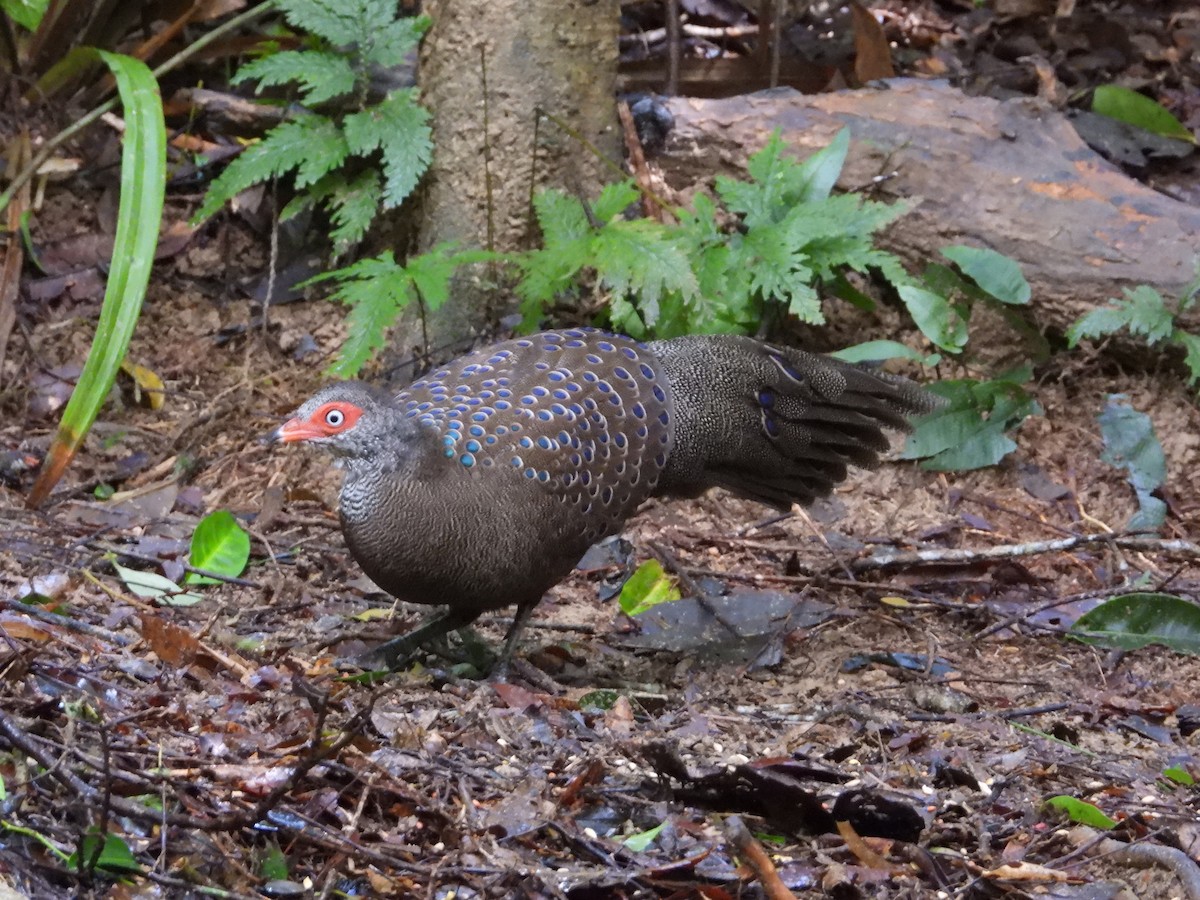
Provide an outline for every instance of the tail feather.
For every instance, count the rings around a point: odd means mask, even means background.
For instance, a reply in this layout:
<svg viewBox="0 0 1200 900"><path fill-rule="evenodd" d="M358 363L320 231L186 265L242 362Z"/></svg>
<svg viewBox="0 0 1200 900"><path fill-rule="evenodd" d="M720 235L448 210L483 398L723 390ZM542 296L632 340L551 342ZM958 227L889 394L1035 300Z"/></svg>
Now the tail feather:
<svg viewBox="0 0 1200 900"><path fill-rule="evenodd" d="M908 431L909 417L934 410L940 401L917 385L899 377L871 371L824 356L775 346L741 336L689 336L652 344L671 385L676 413L675 441L662 484L667 492L692 492L714 484L778 507L810 503L847 477L849 467L874 468L889 445L887 430Z"/></svg>

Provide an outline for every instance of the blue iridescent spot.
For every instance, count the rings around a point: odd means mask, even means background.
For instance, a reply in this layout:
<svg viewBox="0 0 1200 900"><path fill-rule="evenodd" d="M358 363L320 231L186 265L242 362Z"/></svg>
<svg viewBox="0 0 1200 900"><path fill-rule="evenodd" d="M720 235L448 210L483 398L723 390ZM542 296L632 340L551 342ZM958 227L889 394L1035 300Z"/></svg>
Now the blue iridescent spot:
<svg viewBox="0 0 1200 900"><path fill-rule="evenodd" d="M656 455L655 460L657 466L661 468L665 465L666 461L666 457L664 453L661 452Z"/></svg>
<svg viewBox="0 0 1200 900"><path fill-rule="evenodd" d="M645 417L645 409L640 402L637 402L629 409L635 418L642 419Z"/></svg>
<svg viewBox="0 0 1200 900"><path fill-rule="evenodd" d="M572 439L570 434L565 431L560 431L557 437L558 441L565 444L570 443Z"/></svg>
<svg viewBox="0 0 1200 900"><path fill-rule="evenodd" d="M496 435L504 435L508 433L508 429L505 425L500 425L496 427Z"/></svg>
<svg viewBox="0 0 1200 900"><path fill-rule="evenodd" d="M770 387L763 387L758 393L758 403L765 408L771 408L775 405L776 397L775 393Z"/></svg>
<svg viewBox="0 0 1200 900"><path fill-rule="evenodd" d="M578 430L582 432L587 432L590 428L589 424L585 421L578 422Z"/></svg>
<svg viewBox="0 0 1200 900"><path fill-rule="evenodd" d="M605 486L601 492L600 497L601 501L606 505L612 502L613 496L613 488L610 486Z"/></svg>
<svg viewBox="0 0 1200 900"><path fill-rule="evenodd" d="M512 404L505 400L497 400L495 404L495 409L499 411L505 411L511 409Z"/></svg>
<svg viewBox="0 0 1200 900"><path fill-rule="evenodd" d="M621 398L618 394L614 393L609 396L609 402L614 406L620 407L622 404Z"/></svg>
<svg viewBox="0 0 1200 900"><path fill-rule="evenodd" d="M417 406L418 410L423 412L429 410L432 405L429 401L424 401Z"/></svg>
<svg viewBox="0 0 1200 900"><path fill-rule="evenodd" d="M553 418L553 414L549 410L541 409L543 410L538 410L536 414L538 419L542 421L551 421Z"/></svg>
<svg viewBox="0 0 1200 900"><path fill-rule="evenodd" d="M500 377L498 380L498 384L503 387L508 387L510 384L510 379L507 377Z"/></svg>
<svg viewBox="0 0 1200 900"><path fill-rule="evenodd" d="M669 424L670 418L669 414L665 411L660 414L658 418L661 424L665 426Z"/></svg>
<svg viewBox="0 0 1200 900"><path fill-rule="evenodd" d="M446 446L452 446L456 443L455 438L447 436L447 437L443 438L443 444Z"/></svg>
<svg viewBox="0 0 1200 900"><path fill-rule="evenodd" d="M594 365L598 365L602 364L603 360L599 355L593 354L588 354L584 357L588 363Z"/></svg>
<svg viewBox="0 0 1200 900"><path fill-rule="evenodd" d="M562 331L563 335L570 338L583 338L594 329L586 328L573 328Z"/></svg>
<svg viewBox="0 0 1200 900"><path fill-rule="evenodd" d="M591 447L583 447L582 453L584 460L589 463L593 461L594 455L593 451Z"/></svg>
<svg viewBox="0 0 1200 900"><path fill-rule="evenodd" d="M666 402L666 397L665 393L659 385L655 385L653 388L653 393L656 399L660 402Z"/></svg>
<svg viewBox="0 0 1200 900"><path fill-rule="evenodd" d="M566 376L559 370L555 370L548 373L548 379L555 382L560 382L564 380Z"/></svg>
<svg viewBox="0 0 1200 900"><path fill-rule="evenodd" d="M540 371L547 371L550 367L549 363L541 362L535 363L535 368Z"/></svg>
<svg viewBox="0 0 1200 900"><path fill-rule="evenodd" d="M574 349L582 348L585 344L579 340L571 340L566 342L565 346L569 348Z"/></svg>
<svg viewBox="0 0 1200 900"><path fill-rule="evenodd" d="M769 437L774 438L779 437L780 431L778 424L772 416L763 415L763 423L765 430Z"/></svg>
<svg viewBox="0 0 1200 900"><path fill-rule="evenodd" d="M464 448L468 453L473 454L479 452L481 448L481 444L476 440L471 439L465 443Z"/></svg>
<svg viewBox="0 0 1200 900"><path fill-rule="evenodd" d="M577 467L580 465L581 459L580 455L577 453L572 453L569 457L569 461L571 465Z"/></svg>
<svg viewBox="0 0 1200 900"><path fill-rule="evenodd" d="M613 390L610 384L605 380L600 380L597 383L597 388L605 393L612 393Z"/></svg>
<svg viewBox="0 0 1200 900"><path fill-rule="evenodd" d="M554 449L554 444L547 436L540 436L537 441L537 445L544 450L550 450Z"/></svg>
<svg viewBox="0 0 1200 900"><path fill-rule="evenodd" d="M519 456L515 456L511 460L512 467L519 468L523 466L523 459Z"/></svg>
<svg viewBox="0 0 1200 900"><path fill-rule="evenodd" d="M643 363L639 367L643 377L649 380L654 380L656 376L654 369L647 364Z"/></svg>
<svg viewBox="0 0 1200 900"><path fill-rule="evenodd" d="M523 448L528 449L532 448L533 444L533 440L527 436L521 438L518 443Z"/></svg>
<svg viewBox="0 0 1200 900"><path fill-rule="evenodd" d="M454 392L457 394L466 394L470 392L470 387L466 385L457 385Z"/></svg>
<svg viewBox="0 0 1200 900"><path fill-rule="evenodd" d="M474 437L482 437L485 432L481 426L477 425L471 425L468 430L468 434Z"/></svg>
<svg viewBox="0 0 1200 900"><path fill-rule="evenodd" d="M492 444L496 443L496 437L494 434L490 434L482 440L486 444Z"/></svg>
<svg viewBox="0 0 1200 900"><path fill-rule="evenodd" d="M485 379L481 384L482 388L489 389L496 387L496 381L493 379Z"/></svg>
<svg viewBox="0 0 1200 900"><path fill-rule="evenodd" d="M613 441L616 446L621 449L625 448L627 441L625 435L619 432L615 432L613 436ZM468 442L468 449L470 448L470 444Z"/></svg>
<svg viewBox="0 0 1200 900"><path fill-rule="evenodd" d="M636 430L636 434L638 438L643 439L647 437L648 433L648 429L643 425L639 425Z"/></svg>
<svg viewBox="0 0 1200 900"><path fill-rule="evenodd" d="M632 361L637 361L638 357L636 353L632 348L626 347L622 347L621 351L628 359Z"/></svg>
<svg viewBox="0 0 1200 900"><path fill-rule="evenodd" d="M566 385L568 390L574 393L579 392L583 388L576 382L571 382Z"/></svg>
<svg viewBox="0 0 1200 900"><path fill-rule="evenodd" d="M598 412L593 412L590 417L591 421L597 424L603 424L605 420L603 415Z"/></svg>
<svg viewBox="0 0 1200 900"><path fill-rule="evenodd" d="M613 371L615 376L623 380L631 380L631 376L627 369L620 366L616 366Z"/></svg>
<svg viewBox="0 0 1200 900"><path fill-rule="evenodd" d="M456 454L456 450L452 447L447 447L444 451L444 456L448 458L453 458Z"/></svg>
<svg viewBox="0 0 1200 900"><path fill-rule="evenodd" d="M595 383L599 380L597 375L594 373L589 371L584 373L583 380L590 383Z"/></svg>
<svg viewBox="0 0 1200 900"><path fill-rule="evenodd" d="M551 405L550 410L555 416L567 416L567 409L562 405L557 403Z"/></svg>
<svg viewBox="0 0 1200 900"><path fill-rule="evenodd" d="M513 423L509 425L509 429L512 433L516 433L522 431L522 426L518 423Z"/></svg>
<svg viewBox="0 0 1200 900"><path fill-rule="evenodd" d="M539 481L543 483L547 483L550 479L550 475L549 471L545 470L540 470L537 475Z"/></svg>
<svg viewBox="0 0 1200 900"><path fill-rule="evenodd" d="M473 396L466 398L465 403L470 407L474 407L478 406L483 402L481 398L477 396ZM465 409L462 411L465 413Z"/></svg>
<svg viewBox="0 0 1200 900"><path fill-rule="evenodd" d="M491 413L491 409L485 409L473 413L471 417L472 421L477 422L485 422Z"/></svg>
<svg viewBox="0 0 1200 900"><path fill-rule="evenodd" d="M591 479L590 473L585 469L580 471L579 476L581 485L585 486L590 483Z"/></svg>
<svg viewBox="0 0 1200 900"><path fill-rule="evenodd" d="M529 348L533 346L533 342L528 339L520 339L516 341L516 346L523 348Z"/></svg>
<svg viewBox="0 0 1200 900"><path fill-rule="evenodd" d="M559 388L553 391L552 394L553 397L558 400L569 400L570 394L566 390Z"/></svg>
<svg viewBox="0 0 1200 900"><path fill-rule="evenodd" d="M542 348L544 352L559 352L562 348L556 344L551 343L547 343Z"/></svg>
<svg viewBox="0 0 1200 900"><path fill-rule="evenodd" d="M595 345L601 350L605 352L612 352L616 350L615 346L611 342L605 341L600 341Z"/></svg>
<svg viewBox="0 0 1200 900"><path fill-rule="evenodd" d="M520 403L527 406L536 404L536 398L531 395L525 395L520 398Z"/></svg>
<svg viewBox="0 0 1200 900"><path fill-rule="evenodd" d="M537 472L531 467L525 469L523 473L524 477L531 479L537 476Z"/></svg>
<svg viewBox="0 0 1200 900"><path fill-rule="evenodd" d="M602 444L606 444L609 439L609 435L605 432L601 432L597 437L598 443Z"/></svg>
<svg viewBox="0 0 1200 900"><path fill-rule="evenodd" d="M538 397L545 397L549 395L549 390L541 385L539 385L532 388L532 394Z"/></svg>
<svg viewBox="0 0 1200 900"><path fill-rule="evenodd" d="M475 463L475 457L469 453L465 453L460 458L461 464L465 467L472 467Z"/></svg>

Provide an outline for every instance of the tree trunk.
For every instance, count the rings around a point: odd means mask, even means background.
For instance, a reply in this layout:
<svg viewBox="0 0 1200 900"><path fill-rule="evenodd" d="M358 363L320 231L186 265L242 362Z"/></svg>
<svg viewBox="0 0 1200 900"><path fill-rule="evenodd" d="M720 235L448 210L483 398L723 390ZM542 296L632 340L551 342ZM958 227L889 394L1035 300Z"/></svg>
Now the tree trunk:
<svg viewBox="0 0 1200 900"><path fill-rule="evenodd" d="M423 44L419 79L425 104L432 110L435 153L418 214L419 252L445 241L503 251L524 248L536 234L529 207L531 189L548 185L588 193L609 174L599 160L578 140L544 118L534 127L538 108L559 119L612 160L619 160L619 137L614 106L619 8L614 0L431 0L424 4L434 23ZM512 301L481 281L478 273L465 273L457 280L447 305L421 322L410 316L394 344L402 354L424 344L438 357L463 348L474 336L494 329L497 319L515 310Z"/></svg>

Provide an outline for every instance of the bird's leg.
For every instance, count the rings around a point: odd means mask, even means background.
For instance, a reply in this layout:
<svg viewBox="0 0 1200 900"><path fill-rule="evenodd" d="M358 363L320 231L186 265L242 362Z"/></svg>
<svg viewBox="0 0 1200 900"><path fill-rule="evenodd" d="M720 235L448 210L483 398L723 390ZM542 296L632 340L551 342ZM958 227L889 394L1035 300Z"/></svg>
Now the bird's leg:
<svg viewBox="0 0 1200 900"><path fill-rule="evenodd" d="M490 680L502 682L506 680L510 660L517 644L518 639L534 609L537 605L541 598L536 600L518 605L517 610L506 634L504 644L489 676Z"/></svg>
<svg viewBox="0 0 1200 900"><path fill-rule="evenodd" d="M423 645L468 625L478 617L479 613L476 609L450 607L443 613L433 617L407 633L391 640L359 656L359 663L372 667L382 664L387 670L395 670Z"/></svg>

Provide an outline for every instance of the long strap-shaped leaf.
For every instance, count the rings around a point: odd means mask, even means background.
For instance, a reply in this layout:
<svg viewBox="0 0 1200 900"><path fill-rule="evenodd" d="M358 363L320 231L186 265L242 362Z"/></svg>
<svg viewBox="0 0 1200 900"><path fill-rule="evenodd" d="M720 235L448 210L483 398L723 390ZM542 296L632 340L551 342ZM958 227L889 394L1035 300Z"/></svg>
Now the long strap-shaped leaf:
<svg viewBox="0 0 1200 900"><path fill-rule="evenodd" d="M86 436L112 386L141 312L158 239L166 182L166 134L158 85L148 66L134 58L104 51L95 51L114 73L124 110L126 124L121 170L121 190L117 226L107 286L95 337L78 382L65 409L54 441L26 504L31 508L42 505Z"/></svg>

